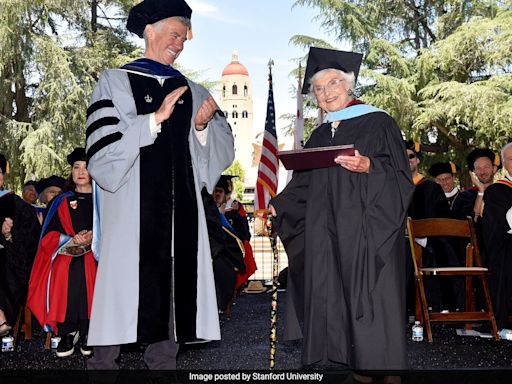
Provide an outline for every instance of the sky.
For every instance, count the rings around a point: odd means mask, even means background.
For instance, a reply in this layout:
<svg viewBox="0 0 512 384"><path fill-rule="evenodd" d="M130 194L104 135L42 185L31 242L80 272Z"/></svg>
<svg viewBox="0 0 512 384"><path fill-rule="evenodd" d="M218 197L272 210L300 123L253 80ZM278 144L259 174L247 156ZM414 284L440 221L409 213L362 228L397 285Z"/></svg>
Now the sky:
<svg viewBox="0 0 512 384"><path fill-rule="evenodd" d="M188 69L202 71L201 78L216 81L220 80L224 67L230 63L233 50L237 50L240 63L247 67L253 88L254 118L254 134L263 131L268 93L268 62L271 57L275 65L272 70L276 116L296 112L296 96L291 88L297 84L297 79L290 76L290 72L297 67L296 59L306 55L306 50L288 43L293 35L300 34L323 38L335 46L333 39L321 31L320 22L313 20L318 13L318 9L300 6L293 7L294 0L186 0L193 10L192 17L193 39L187 42L184 50L180 55L176 62ZM278 120L276 124L278 131L278 141L283 140L281 129L286 125L286 121Z"/></svg>

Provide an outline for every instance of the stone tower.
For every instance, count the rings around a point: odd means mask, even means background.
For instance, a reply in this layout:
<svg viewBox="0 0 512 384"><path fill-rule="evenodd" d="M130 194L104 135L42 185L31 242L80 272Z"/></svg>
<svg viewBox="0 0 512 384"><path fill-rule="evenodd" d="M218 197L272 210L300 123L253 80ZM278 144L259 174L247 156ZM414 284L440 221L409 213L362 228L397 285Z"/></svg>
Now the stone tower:
<svg viewBox="0 0 512 384"><path fill-rule="evenodd" d="M235 151L235 160L239 161L245 172L245 176L243 181L245 190L244 195L254 189L256 178L256 172L253 163L253 148L252 144L254 140L253 127L253 90L248 71L245 66L240 63L238 59L238 54L235 49L232 54L232 61L223 69L221 80L220 99L219 106L224 113L233 131Z"/></svg>

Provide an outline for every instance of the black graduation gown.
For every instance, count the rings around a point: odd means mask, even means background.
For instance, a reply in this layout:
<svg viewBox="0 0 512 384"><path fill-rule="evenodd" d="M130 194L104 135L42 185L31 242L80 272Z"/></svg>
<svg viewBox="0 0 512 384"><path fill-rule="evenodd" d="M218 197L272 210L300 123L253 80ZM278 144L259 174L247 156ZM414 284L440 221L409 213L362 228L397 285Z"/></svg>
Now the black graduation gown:
<svg viewBox="0 0 512 384"><path fill-rule="evenodd" d="M0 243L4 248L0 250L0 307L5 313L8 323L14 326L20 307L24 302L31 270L34 259L37 249L38 241L41 228L34 209L20 198L13 194L0 198L5 200L2 205L11 205L10 211L14 213L12 232L13 242L6 241L2 235L0 235ZM0 226L4 219L4 214L0 212L1 219Z"/></svg>
<svg viewBox="0 0 512 384"><path fill-rule="evenodd" d="M512 313L512 234L506 233L510 228L506 219L506 213L512 206L512 187L501 183L494 183L487 188L484 195L484 208L481 225L486 252L486 266L490 268L489 283L490 292L495 316L498 328L510 328L511 324L509 324L507 317L508 313Z"/></svg>
<svg viewBox="0 0 512 384"><path fill-rule="evenodd" d="M276 229L286 247L289 263L285 333L287 339L303 338L303 364L335 362L346 364L356 369L406 369L404 314L404 237L406 212L414 188L400 130L390 115L378 112L342 121L332 139L330 124L323 124L316 129L306 144L307 148L333 145L354 144L361 154L369 157L371 161L369 173L353 173L339 166L294 173L293 178L284 190L271 201L277 212Z"/></svg>

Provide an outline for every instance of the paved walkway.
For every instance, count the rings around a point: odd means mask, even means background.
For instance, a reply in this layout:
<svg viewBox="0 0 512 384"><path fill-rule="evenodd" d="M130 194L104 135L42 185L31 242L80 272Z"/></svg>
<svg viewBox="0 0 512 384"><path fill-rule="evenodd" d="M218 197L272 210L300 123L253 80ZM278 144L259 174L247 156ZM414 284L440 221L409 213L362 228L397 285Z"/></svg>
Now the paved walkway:
<svg viewBox="0 0 512 384"><path fill-rule="evenodd" d="M434 343L408 341L408 355L410 370L405 376L404 382L447 382L451 384L472 382L491 383L512 383L512 342L478 338L457 336L453 326L434 325ZM234 307L230 319L221 314L222 341L186 346L181 347L177 368L182 371L180 375L180 382L191 382L188 370L210 373L220 370L235 374L241 371L251 374L259 370L268 375L270 310L270 293L246 294L239 297ZM57 358L53 350L45 350L43 346L45 335L39 327L35 325L33 341L21 340L15 352L0 353L0 384L11 383L42 382L44 377L55 383L66 382L56 379L61 375L78 372L84 374L86 360L77 349L74 355L63 359ZM301 342L279 342L276 357L275 373L286 369L296 373L306 373L301 366ZM123 370L145 370L141 346L131 345L123 348L120 364ZM322 378L322 382L328 381L343 383L348 372L335 372L332 376ZM279 292L279 313L281 317L287 293ZM14 381L14 374L30 375L35 381ZM265 377L251 376L249 382L266 382ZM281 381L281 377L273 376L274 382L291 382L293 375ZM297 376L296 382L319 382L318 378L306 381ZM278 336L282 334L282 321L278 320ZM311 372L330 373L318 367L311 367L320 370ZM237 377L233 377L234 380L218 381L216 382L238 382ZM53 369L58 371L50 373L39 371ZM206 380L210 377L202 377L202 382L214 382ZM82 381L73 379L74 384ZM403 329L410 335L410 330Z"/></svg>

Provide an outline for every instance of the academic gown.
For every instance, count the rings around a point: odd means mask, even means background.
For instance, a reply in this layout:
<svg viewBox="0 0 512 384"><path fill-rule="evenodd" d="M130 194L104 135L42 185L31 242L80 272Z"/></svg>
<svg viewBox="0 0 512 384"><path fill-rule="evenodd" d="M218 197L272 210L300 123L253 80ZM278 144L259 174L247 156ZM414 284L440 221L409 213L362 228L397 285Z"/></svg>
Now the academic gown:
<svg viewBox="0 0 512 384"><path fill-rule="evenodd" d="M75 330L71 324L87 323L91 310L97 267L96 261L91 250L80 256L72 256L57 252L81 230L92 230L92 193L67 193L52 199L51 208L44 224L38 249L30 278L27 305L42 326L47 330L62 334ZM65 323L65 332L59 329L60 323Z"/></svg>
<svg viewBox="0 0 512 384"><path fill-rule="evenodd" d="M277 211L276 229L285 246L289 261L285 331L285 339L304 338L302 360L304 364L335 362L346 364L355 369L406 369L404 316L405 316L404 248L405 216L414 187L400 130L392 118L383 112L376 112L342 121L332 138L330 124L324 123L316 129L306 144L307 148L346 144L354 144L361 154L369 157L371 162L369 173L353 173L338 165L328 168L294 172L292 180L281 193L270 201Z"/></svg>
<svg viewBox="0 0 512 384"><path fill-rule="evenodd" d="M12 242L5 240L4 236L0 235L0 280L0 308L4 311L7 321L10 325L14 326L21 306L24 302L26 295L30 273L36 252L39 235L41 227L33 208L19 197L13 193L4 193L0 198L0 227L6 217L11 217L13 220L13 226L11 231L12 237Z"/></svg>
<svg viewBox="0 0 512 384"><path fill-rule="evenodd" d="M220 330L209 242L201 191L204 186L211 193L223 170L229 166L234 159L233 134L222 113L216 113L207 126L205 143L199 140L194 125L196 115L201 105L210 95L206 89L182 76L160 76L126 66L122 69L111 69L102 73L92 96L87 114L86 149L89 160L88 169L95 182L94 188L98 225L94 225L93 248L97 250L99 261L88 339L89 345L115 345L142 341L152 343L172 338L180 342L197 339L220 340ZM162 122L160 134L152 134L150 127L150 114L158 109L166 95L181 86L189 87L177 103L170 118Z"/></svg>
<svg viewBox="0 0 512 384"><path fill-rule="evenodd" d="M507 315L512 313L512 234L509 234L510 227L506 219L506 213L512 206L512 181L503 179L487 187L484 196L484 207L481 226L486 250L486 260L484 264L490 269L489 282L489 287L498 329L505 328L510 328L511 325L507 319Z"/></svg>

